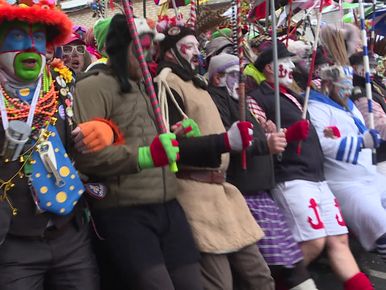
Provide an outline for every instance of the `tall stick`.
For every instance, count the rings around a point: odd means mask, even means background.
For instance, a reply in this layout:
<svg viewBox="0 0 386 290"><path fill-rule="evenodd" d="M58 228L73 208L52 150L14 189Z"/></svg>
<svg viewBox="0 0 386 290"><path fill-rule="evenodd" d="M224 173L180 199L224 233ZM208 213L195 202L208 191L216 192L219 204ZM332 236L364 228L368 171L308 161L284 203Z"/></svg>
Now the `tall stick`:
<svg viewBox="0 0 386 290"><path fill-rule="evenodd" d="M146 18L146 7L147 3L146 2L148 1L144 0L143 1L143 17Z"/></svg>
<svg viewBox="0 0 386 290"><path fill-rule="evenodd" d="M375 37L375 18L376 4L376 0L373 0L372 7L372 24L370 40L370 50L373 54L374 53Z"/></svg>
<svg viewBox="0 0 386 290"><path fill-rule="evenodd" d="M307 116L308 106L310 93L313 74L315 66L315 62L320 31L321 21L322 14L323 0L320 0L320 4L317 16L317 25L315 35L315 37L312 50L312 54L309 72L308 77L306 90L304 102L302 115L302 119L305 120ZM301 140L298 144L297 149L297 154L300 155L301 151L302 142Z"/></svg>
<svg viewBox="0 0 386 290"><path fill-rule="evenodd" d="M367 42L367 36L365 24L365 16L363 2L364 1L360 0L358 2L359 5L360 19L361 37L363 49L363 61L365 73L365 83L366 95L368 102L369 128L374 130L375 126L374 121L374 117L372 105L372 95L371 80L369 60ZM376 149L372 149L373 164L376 164ZM375 15L375 10L374 13Z"/></svg>
<svg viewBox="0 0 386 290"><path fill-rule="evenodd" d="M274 80L275 102L275 122L277 129L278 133L281 129L281 119L280 98L279 88L278 67L278 53L277 48L278 50L277 39L276 14L275 13L275 2L274 0L270 0L270 12L271 16L272 32L273 53L274 75Z"/></svg>
<svg viewBox="0 0 386 290"><path fill-rule="evenodd" d="M191 6L190 13L189 22L188 20L187 26L191 27L193 29L195 28L197 15L196 6L196 0L191 0L190 2Z"/></svg>
<svg viewBox="0 0 386 290"><path fill-rule="evenodd" d="M236 11L237 9L238 3L237 5L237 0L232 0L231 3L231 17L232 35L233 51L237 56L238 52L238 32L237 21L238 11Z"/></svg>
<svg viewBox="0 0 386 290"><path fill-rule="evenodd" d="M240 121L246 121L246 114L245 93L245 83L243 74L244 68L244 62L243 64L244 57L243 38L241 18L242 18L241 11L241 0L237 0L237 37L237 43L239 62L239 71L240 69L239 76L239 105ZM245 171L247 169L246 156L246 151L245 148L242 152L242 167Z"/></svg>
<svg viewBox="0 0 386 290"><path fill-rule="evenodd" d="M290 35L291 27L291 21L293 10L293 1L291 0L289 0L289 12L288 16L287 31L286 46L288 49L288 44Z"/></svg>
<svg viewBox="0 0 386 290"><path fill-rule="evenodd" d="M361 32L361 37L363 49L363 61L365 73L365 80L366 96L368 100L369 123L369 125L370 129L374 129L374 117L372 107L372 92L371 85L370 70L368 53L367 42L367 36L365 24L365 16L364 11L363 2L364 1L360 0L358 1L359 5L360 18Z"/></svg>
<svg viewBox="0 0 386 290"><path fill-rule="evenodd" d="M129 4L129 0L122 0L122 4L127 20L129 30L134 46L136 55L139 61L143 76L145 84L145 88L151 103L155 117L156 123L157 128L159 133L163 133L167 132L163 119L157 97L154 88L151 74L150 73L144 56L142 47L140 43L139 36L135 25L133 13L132 9ZM172 164L170 164L170 169L173 173L179 171L175 162Z"/></svg>
<svg viewBox="0 0 386 290"><path fill-rule="evenodd" d="M317 17L317 25L316 29L314 42L313 44L311 62L308 76L307 85L305 96L304 104L303 108L302 119L306 119L308 107L309 98L312 80L314 70L315 66L315 61L316 57L317 47L319 39L320 30L322 13L323 0L321 0L319 9Z"/></svg>

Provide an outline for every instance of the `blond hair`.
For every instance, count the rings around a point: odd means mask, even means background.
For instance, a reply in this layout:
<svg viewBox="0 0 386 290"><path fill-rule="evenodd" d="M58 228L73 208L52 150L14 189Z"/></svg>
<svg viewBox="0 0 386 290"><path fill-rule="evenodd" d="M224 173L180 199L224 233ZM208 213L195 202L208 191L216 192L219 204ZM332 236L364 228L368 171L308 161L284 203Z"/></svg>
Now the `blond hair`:
<svg viewBox="0 0 386 290"><path fill-rule="evenodd" d="M320 39L321 43L328 51L330 55L336 64L343 66L350 65L347 51L345 41L345 36L343 31L331 25L327 25L322 27L320 33Z"/></svg>

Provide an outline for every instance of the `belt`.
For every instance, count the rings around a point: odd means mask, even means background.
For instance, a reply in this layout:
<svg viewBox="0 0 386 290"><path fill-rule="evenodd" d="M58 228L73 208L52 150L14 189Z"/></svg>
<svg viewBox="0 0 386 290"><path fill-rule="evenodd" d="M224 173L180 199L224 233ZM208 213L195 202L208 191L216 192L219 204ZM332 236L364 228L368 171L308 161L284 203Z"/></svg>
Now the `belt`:
<svg viewBox="0 0 386 290"><path fill-rule="evenodd" d="M177 172L176 176L181 179L185 179L192 180L205 183L216 184L221 184L225 182L226 180L224 171L220 170L213 171L209 170L204 171L204 170L200 171L192 170L185 170Z"/></svg>

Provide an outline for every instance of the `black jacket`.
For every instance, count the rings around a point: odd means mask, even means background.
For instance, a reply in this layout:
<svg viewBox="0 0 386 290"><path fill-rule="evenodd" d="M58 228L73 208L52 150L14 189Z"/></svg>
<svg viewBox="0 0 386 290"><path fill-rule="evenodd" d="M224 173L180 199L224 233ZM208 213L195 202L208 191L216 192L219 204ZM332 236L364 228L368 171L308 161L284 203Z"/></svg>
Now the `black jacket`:
<svg viewBox="0 0 386 290"><path fill-rule="evenodd" d="M10 190L7 194L12 204L17 210L17 215L12 216L11 210L8 204L4 201L0 201L0 244L7 233L11 235L37 237L42 236L47 227L49 220L59 229L73 219L75 214L82 212L80 202L71 214L64 216L58 216L47 212L42 214L38 214L27 181L26 177L15 179L15 187ZM69 123L62 119L58 113L56 113L57 122L56 127L66 149L70 144L71 129ZM19 170L21 162L17 161L4 163L3 159L0 157L0 179L7 180ZM4 130L0 122L0 148L2 150L5 138ZM64 106L65 98L59 95L58 106ZM53 73L53 80L58 75Z"/></svg>
<svg viewBox="0 0 386 290"><path fill-rule="evenodd" d="M253 124L253 130L254 138L252 146L247 149L247 170L243 170L241 166L241 153L231 153L230 163L227 172L227 181L237 187L244 195L255 194L262 191L268 191L274 187L274 181L273 162L268 147L264 130L253 116L252 116L247 109L246 120ZM224 125L227 129L235 122L239 120L239 102L231 97L227 92L226 88L222 87L218 88L213 86L209 86L208 90L220 113Z"/></svg>
<svg viewBox="0 0 386 290"><path fill-rule="evenodd" d="M373 82L371 86L372 88L372 96L373 100L379 104L382 108L386 115L385 89L379 85L378 84L378 88L374 88L374 84ZM364 78L358 75L354 74L353 79L353 85L358 87L360 88L362 92L362 96L354 95L351 98L354 102L363 96L366 96L366 90L365 85L366 83ZM380 147L376 150L376 156L377 162L381 162L386 161L386 142L381 142L381 143Z"/></svg>
<svg viewBox="0 0 386 290"><path fill-rule="evenodd" d="M290 142L282 155L282 160L278 161L275 157L275 176L276 182L284 182L298 179L316 182L324 180L323 163L323 155L320 143L315 129L310 123L310 128L308 138L301 143L301 153L297 155L297 150L299 142ZM267 119L275 121L275 103L274 90L266 83L264 82L256 89L248 94L256 100L259 105L265 112ZM298 121L302 119L302 113L292 100L288 99L284 94L280 93L280 100L282 128L286 128ZM292 96L296 97L300 104L303 104L303 98L293 92L288 91Z"/></svg>

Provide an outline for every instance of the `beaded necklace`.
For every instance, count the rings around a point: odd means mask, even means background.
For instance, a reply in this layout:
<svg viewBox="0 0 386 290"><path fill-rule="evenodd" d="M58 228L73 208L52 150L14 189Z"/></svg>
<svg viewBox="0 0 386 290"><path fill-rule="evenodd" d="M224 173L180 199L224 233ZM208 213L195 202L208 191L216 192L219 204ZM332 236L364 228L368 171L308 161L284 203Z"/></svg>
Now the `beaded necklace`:
<svg viewBox="0 0 386 290"><path fill-rule="evenodd" d="M55 89L54 83L51 78L52 77L44 73L43 78L43 88L36 106L34 118L32 128L33 136L36 136L39 129L43 127L47 120L50 120L57 111L58 98ZM5 100L5 105L7 110L8 120L17 120L26 121L30 110L30 104L22 101L18 98L13 98L8 95L3 87L0 84L0 88L4 96Z"/></svg>

